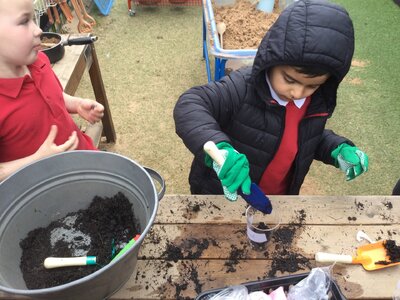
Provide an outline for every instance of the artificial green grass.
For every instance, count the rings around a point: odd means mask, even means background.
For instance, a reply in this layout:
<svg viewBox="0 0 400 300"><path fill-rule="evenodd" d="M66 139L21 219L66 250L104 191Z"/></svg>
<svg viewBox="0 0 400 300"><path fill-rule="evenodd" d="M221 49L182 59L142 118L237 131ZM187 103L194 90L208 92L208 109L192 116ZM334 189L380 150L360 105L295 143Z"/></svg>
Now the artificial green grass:
<svg viewBox="0 0 400 300"><path fill-rule="evenodd" d="M95 44L117 135L117 143L113 145L101 144L102 148L128 156L141 164L157 170L166 180L168 194L181 194L190 193L187 180L192 158L191 154L176 135L172 115L173 107L180 94L190 87L208 82L202 55L202 20L201 7L136 7L136 17L129 16L126 1L116 0L109 16L101 16L94 7L92 14L98 23L93 32L100 37ZM344 174L334 167L314 163L306 180L306 193L328 195L368 195L389 194L400 175L400 154L398 136L400 129L400 99L398 95L400 62L399 56L400 42L398 27L400 23L400 8L390 0L334 0L347 8L354 22L356 38L355 59L359 66L353 66L340 88L337 108L327 127L351 139L370 156L370 171L347 183ZM93 98L87 75L76 94Z"/></svg>

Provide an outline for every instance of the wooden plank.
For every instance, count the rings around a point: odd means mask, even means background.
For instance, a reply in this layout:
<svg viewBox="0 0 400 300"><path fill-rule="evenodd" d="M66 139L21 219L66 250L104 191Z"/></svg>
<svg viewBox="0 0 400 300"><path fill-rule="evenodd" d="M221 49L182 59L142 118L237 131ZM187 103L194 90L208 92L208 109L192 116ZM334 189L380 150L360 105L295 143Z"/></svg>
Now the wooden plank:
<svg viewBox="0 0 400 300"><path fill-rule="evenodd" d="M71 46L64 46L65 52L64 57L58 62L52 65L53 70L57 76L66 93L74 95L78 86L84 70L82 72L81 67L78 73L82 73L77 81L76 78L72 78L72 75L80 58L83 54L88 45L75 45ZM68 83L72 80L74 80L74 84L68 87ZM73 37L83 36L81 35L71 35L71 39ZM62 39L65 40L66 36L62 34ZM84 63L83 66L85 69L86 65Z"/></svg>
<svg viewBox="0 0 400 300"><path fill-rule="evenodd" d="M105 88L103 82L96 52L94 45L90 45L91 51L91 57L92 61L90 65L89 72L90 78L95 96L97 101L104 106L104 115L102 119L104 136L106 137L108 143L116 143L116 135L113 122L111 115L111 112L106 94Z"/></svg>
<svg viewBox="0 0 400 300"><path fill-rule="evenodd" d="M264 278L270 267L271 261L241 261L235 266L236 272L228 271L225 261L215 260L182 260L177 262L173 262L160 260L139 260L138 263L137 275L131 278L125 286L120 291L113 295L111 299L183 299L188 296L191 299L203 291L260 279ZM304 271L298 273L304 273Z"/></svg>
<svg viewBox="0 0 400 300"><path fill-rule="evenodd" d="M94 124L88 124L84 131L92 140L94 145L97 147L99 146L100 142L102 136L103 126L102 122L97 122Z"/></svg>
<svg viewBox="0 0 400 300"><path fill-rule="evenodd" d="M304 224L336 224L340 225L359 224L400 224L400 196L271 196L270 198L273 205L273 213L280 215L283 223L287 224L293 222L298 223L301 219ZM245 201L241 199L235 202L231 202L227 200L222 196L196 195L167 195L160 202L159 209L156 220L157 223L210 223L215 224L228 223L233 224L237 223L241 224L245 223L245 210L247 205Z"/></svg>
<svg viewBox="0 0 400 300"><path fill-rule="evenodd" d="M93 140L95 145L98 146L101 136L105 136L108 142L114 143L116 140L116 135L106 94L94 45L82 45L64 46L65 52L63 59L52 65L54 71L67 94L74 95L79 86L82 77L87 67L96 100L104 106L104 115L101 122L102 123L101 127L94 125L88 124L88 134ZM86 36L91 34L76 34L70 36L70 38ZM65 40L68 36L62 35L62 39Z"/></svg>
<svg viewBox="0 0 400 300"><path fill-rule="evenodd" d="M248 260L240 261L235 267L235 272L229 272L225 262L220 260L183 260L175 262L160 260L138 260L137 274L131 277L121 290L110 298L114 300L137 299L182 299L186 297L193 298L203 291L251 281L257 281L265 278L271 266L271 261ZM341 290L348 299L390 299L399 278L387 269L381 270L377 273L364 271L362 267L354 265L349 268L345 268L335 265L334 270L334 278L340 286ZM296 273L303 273L307 270L301 270Z"/></svg>
<svg viewBox="0 0 400 300"><path fill-rule="evenodd" d="M110 299L114 300L137 299L177 299L181 297L193 298L203 291L251 281L257 281L265 278L271 266L271 260L249 260L239 261L235 268L235 272L229 272L224 260L181 260L176 262L161 260L138 260L137 267L137 273L131 276L127 283L115 294ZM394 290L399 276L393 276L393 272L389 272L390 268L374 272L366 272L362 267L354 265L346 268L336 265L334 269L334 277L344 295L349 299L391 299ZM25 297L8 295L0 292L0 299L26 299ZM301 270L295 273L304 273L308 270ZM397 267L396 274L400 274Z"/></svg>
<svg viewBox="0 0 400 300"><path fill-rule="evenodd" d="M151 259L165 259L171 249L176 249L185 259L228 259L233 251L237 251L239 259L269 259L280 254L283 250L296 252L309 259L313 259L316 252L320 251L354 255L357 247L366 243L356 241L356 234L358 230L363 230L375 240L388 239L394 240L400 245L400 227L396 225L368 225L330 226L314 225L290 226L284 225L280 227L272 237L265 250L259 251L252 249L246 233L246 225L230 224L217 225L209 224L154 224L146 237L141 247L139 257Z"/></svg>
<svg viewBox="0 0 400 300"><path fill-rule="evenodd" d="M1 292L0 293L0 299L9 300L15 299L20 300L32 300L32 298L30 297L21 296L17 295L12 295L7 293Z"/></svg>

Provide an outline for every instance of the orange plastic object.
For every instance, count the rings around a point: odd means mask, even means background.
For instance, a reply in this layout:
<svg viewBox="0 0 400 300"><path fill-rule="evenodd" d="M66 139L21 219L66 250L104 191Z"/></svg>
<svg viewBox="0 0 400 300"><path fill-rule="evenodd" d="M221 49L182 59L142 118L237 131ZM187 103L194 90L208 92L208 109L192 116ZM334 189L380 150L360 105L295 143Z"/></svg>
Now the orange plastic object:
<svg viewBox="0 0 400 300"><path fill-rule="evenodd" d="M384 245L384 241L380 241L378 242L364 245L357 248L357 256L353 258L353 263L360 263L367 270L375 270L393 266L400 265L400 262L391 263ZM378 262L386 262L382 264Z"/></svg>

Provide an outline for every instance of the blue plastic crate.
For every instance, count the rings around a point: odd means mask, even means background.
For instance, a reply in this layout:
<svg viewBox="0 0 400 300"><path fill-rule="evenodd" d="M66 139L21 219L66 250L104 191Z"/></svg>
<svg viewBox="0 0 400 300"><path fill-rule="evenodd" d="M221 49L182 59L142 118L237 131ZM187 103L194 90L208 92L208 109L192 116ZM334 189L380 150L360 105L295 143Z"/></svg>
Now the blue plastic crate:
<svg viewBox="0 0 400 300"><path fill-rule="evenodd" d="M114 0L94 0L94 1L97 6L99 10L103 15L107 15L109 14L111 9L114 2Z"/></svg>

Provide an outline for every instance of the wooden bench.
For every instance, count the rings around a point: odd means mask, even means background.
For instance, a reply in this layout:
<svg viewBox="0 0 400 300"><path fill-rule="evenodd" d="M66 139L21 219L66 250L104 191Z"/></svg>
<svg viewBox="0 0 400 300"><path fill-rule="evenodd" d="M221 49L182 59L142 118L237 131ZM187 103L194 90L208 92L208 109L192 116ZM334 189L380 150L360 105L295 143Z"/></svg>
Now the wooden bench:
<svg viewBox="0 0 400 300"><path fill-rule="evenodd" d="M64 57L53 65L53 69L59 79L67 94L74 95L78 87L82 77L86 69L88 70L94 93L95 99L104 106L104 116L101 123L90 125L90 124L82 130L91 137L96 146L100 144L101 137L105 137L108 143L116 143L116 135L110 109L104 86L96 53L94 44L89 44L91 45L71 46L65 47L65 53ZM78 37L90 34L74 34L70 37ZM67 35L63 35L63 39L67 39Z"/></svg>

